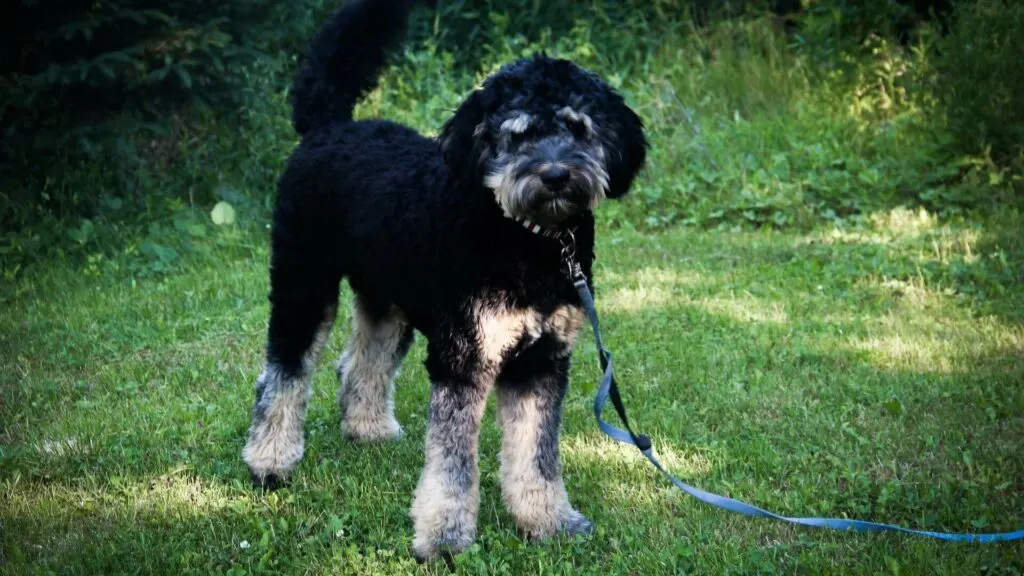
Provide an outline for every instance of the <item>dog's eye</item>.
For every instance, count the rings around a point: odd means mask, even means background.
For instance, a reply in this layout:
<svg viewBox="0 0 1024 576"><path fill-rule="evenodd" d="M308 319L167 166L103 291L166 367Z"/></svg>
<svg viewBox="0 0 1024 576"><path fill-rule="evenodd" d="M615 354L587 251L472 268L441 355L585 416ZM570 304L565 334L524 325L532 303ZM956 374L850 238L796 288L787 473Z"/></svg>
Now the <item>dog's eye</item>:
<svg viewBox="0 0 1024 576"><path fill-rule="evenodd" d="M527 126L524 130L517 132L510 132L509 137L510 141L514 144L520 143L528 139L533 133L535 129L531 126Z"/></svg>
<svg viewBox="0 0 1024 576"><path fill-rule="evenodd" d="M571 132L575 138L581 139L586 137L588 132L585 123L581 120L577 120L567 119L565 122L567 127Z"/></svg>

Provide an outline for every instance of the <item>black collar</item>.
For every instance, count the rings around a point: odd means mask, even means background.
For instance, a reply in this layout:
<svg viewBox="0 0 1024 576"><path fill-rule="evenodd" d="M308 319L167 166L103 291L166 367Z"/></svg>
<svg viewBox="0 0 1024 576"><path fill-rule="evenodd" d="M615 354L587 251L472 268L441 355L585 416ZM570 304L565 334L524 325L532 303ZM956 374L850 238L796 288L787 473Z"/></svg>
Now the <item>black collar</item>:
<svg viewBox="0 0 1024 576"><path fill-rule="evenodd" d="M575 257L576 240L572 229L565 229L549 228L531 221L525 218L514 218L515 221L528 231L541 236L557 240L561 246L561 259L568 278L574 282L581 279L586 280L583 272Z"/></svg>

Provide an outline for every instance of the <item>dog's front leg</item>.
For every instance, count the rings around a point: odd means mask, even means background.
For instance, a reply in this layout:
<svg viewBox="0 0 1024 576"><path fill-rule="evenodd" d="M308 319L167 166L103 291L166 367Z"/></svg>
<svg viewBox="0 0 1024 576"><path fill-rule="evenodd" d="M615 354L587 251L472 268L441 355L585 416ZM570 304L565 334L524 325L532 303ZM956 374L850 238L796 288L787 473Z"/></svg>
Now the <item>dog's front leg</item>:
<svg viewBox="0 0 1024 576"><path fill-rule="evenodd" d="M589 534L592 529L591 523L571 506L562 478L559 445L559 432L563 399L568 385L569 358L541 358L542 353L532 354L528 352L511 364L499 380L498 389L499 420L503 431L501 458L501 484L504 503L522 532L532 540L544 539L559 533L568 535Z"/></svg>
<svg viewBox="0 0 1024 576"><path fill-rule="evenodd" d="M469 383L433 382L426 440L426 461L411 509L415 530L412 553L421 561L443 554L453 555L467 548L475 538L479 503L478 438L481 419L485 408L489 385Z"/></svg>

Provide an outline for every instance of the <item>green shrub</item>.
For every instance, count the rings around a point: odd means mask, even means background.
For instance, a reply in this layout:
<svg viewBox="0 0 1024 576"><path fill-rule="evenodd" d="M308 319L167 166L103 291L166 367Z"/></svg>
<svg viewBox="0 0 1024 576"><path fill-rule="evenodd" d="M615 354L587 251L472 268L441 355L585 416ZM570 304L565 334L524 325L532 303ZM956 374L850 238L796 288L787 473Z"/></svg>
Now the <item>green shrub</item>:
<svg viewBox="0 0 1024 576"><path fill-rule="evenodd" d="M175 270L195 251L211 250L204 229L213 229L209 212L219 200L230 202L237 214L235 225L227 228L245 232L246 243L265 230L276 180L297 139L290 125L286 93L278 85L282 74L273 61L247 69L243 81L248 89L263 96L227 117L212 108L169 119L170 128L164 137L152 138L129 134L117 137L121 145L96 155L101 161L56 162L38 179L9 184L0 191L0 207L9 225L0 226L0 285L34 263L44 259L82 263L104 262L108 267L120 267L139 275Z"/></svg>
<svg viewBox="0 0 1024 576"><path fill-rule="evenodd" d="M977 152L984 143L1004 151L1021 142L1018 110L994 104L971 105L987 92L952 86L947 78L988 85L1000 103L1014 103L1022 72L1011 68L1012 26L983 10L963 16L945 40L901 43L880 22L891 17L857 10L841 0L823 0L811 6L847 6L826 26L824 10L805 12L798 37L784 35L772 16L749 1L743 14L695 22L689 0L609 1L467 0L439 2L437 11L418 11L409 42L376 89L357 107L358 117L387 117L433 135L474 84L503 63L538 50L573 59L605 76L644 118L652 145L649 166L626 201L606 204L599 212L604 224L647 229L668 226L810 228L827 221L841 227L898 205L920 205L943 216L1001 205L1022 182L1021 165L1002 165ZM0 269L9 277L43 256L115 263L146 273L167 271L198 246L214 203L225 199L237 209L237 229L262 231L272 200L274 182L295 141L285 97L297 50L322 18L323 8L314 0L284 8L253 1L247 10L265 9L276 16L231 41L269 55L230 69L235 76L165 92L182 96L177 103L229 96L227 107L165 106L166 99L147 100L143 83L126 85L142 108L159 112L154 122L129 101L106 122L76 122L57 114L54 126L77 127L63 134L70 142L42 163L40 150L17 148L22 165L37 167L30 178L7 181L0 188ZM979 35L998 59L980 64L953 39ZM983 78L971 66L987 66L992 76ZM69 154L77 142L90 154ZM168 72L167 87L182 79ZM261 37L259 26L278 30Z"/></svg>
<svg viewBox="0 0 1024 576"><path fill-rule="evenodd" d="M168 105L204 105L228 96L234 103L245 93L238 90L247 66L285 50L291 52L305 41L321 10L321 0L204 2L200 0L89 2L22 0L12 3L14 14L7 17L0 33L6 39L0 59L4 63L0 80L1 158L27 169L38 165L37 158L95 149L102 131L96 127L116 112L136 112L134 131L164 129Z"/></svg>
<svg viewBox="0 0 1024 576"><path fill-rule="evenodd" d="M989 148L997 161L1019 156L1024 150L1024 29L1024 4L1013 0L977 0L973 2L961 2L956 6L949 33L938 40L934 68L935 93L948 118L950 129L964 152L974 153Z"/></svg>

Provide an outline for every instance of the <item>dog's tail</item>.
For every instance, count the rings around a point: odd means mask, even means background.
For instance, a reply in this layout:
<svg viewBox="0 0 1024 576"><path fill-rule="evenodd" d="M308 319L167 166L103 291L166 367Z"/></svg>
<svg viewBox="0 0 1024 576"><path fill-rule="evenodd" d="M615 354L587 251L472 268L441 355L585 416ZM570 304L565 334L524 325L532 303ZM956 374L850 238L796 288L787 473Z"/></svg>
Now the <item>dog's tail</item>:
<svg viewBox="0 0 1024 576"><path fill-rule="evenodd" d="M319 123L351 120L356 102L376 86L380 72L387 62L388 54L404 37L409 13L417 0L350 0L332 15L313 40L306 59L292 86L291 95L293 109L292 124L300 135Z"/></svg>

